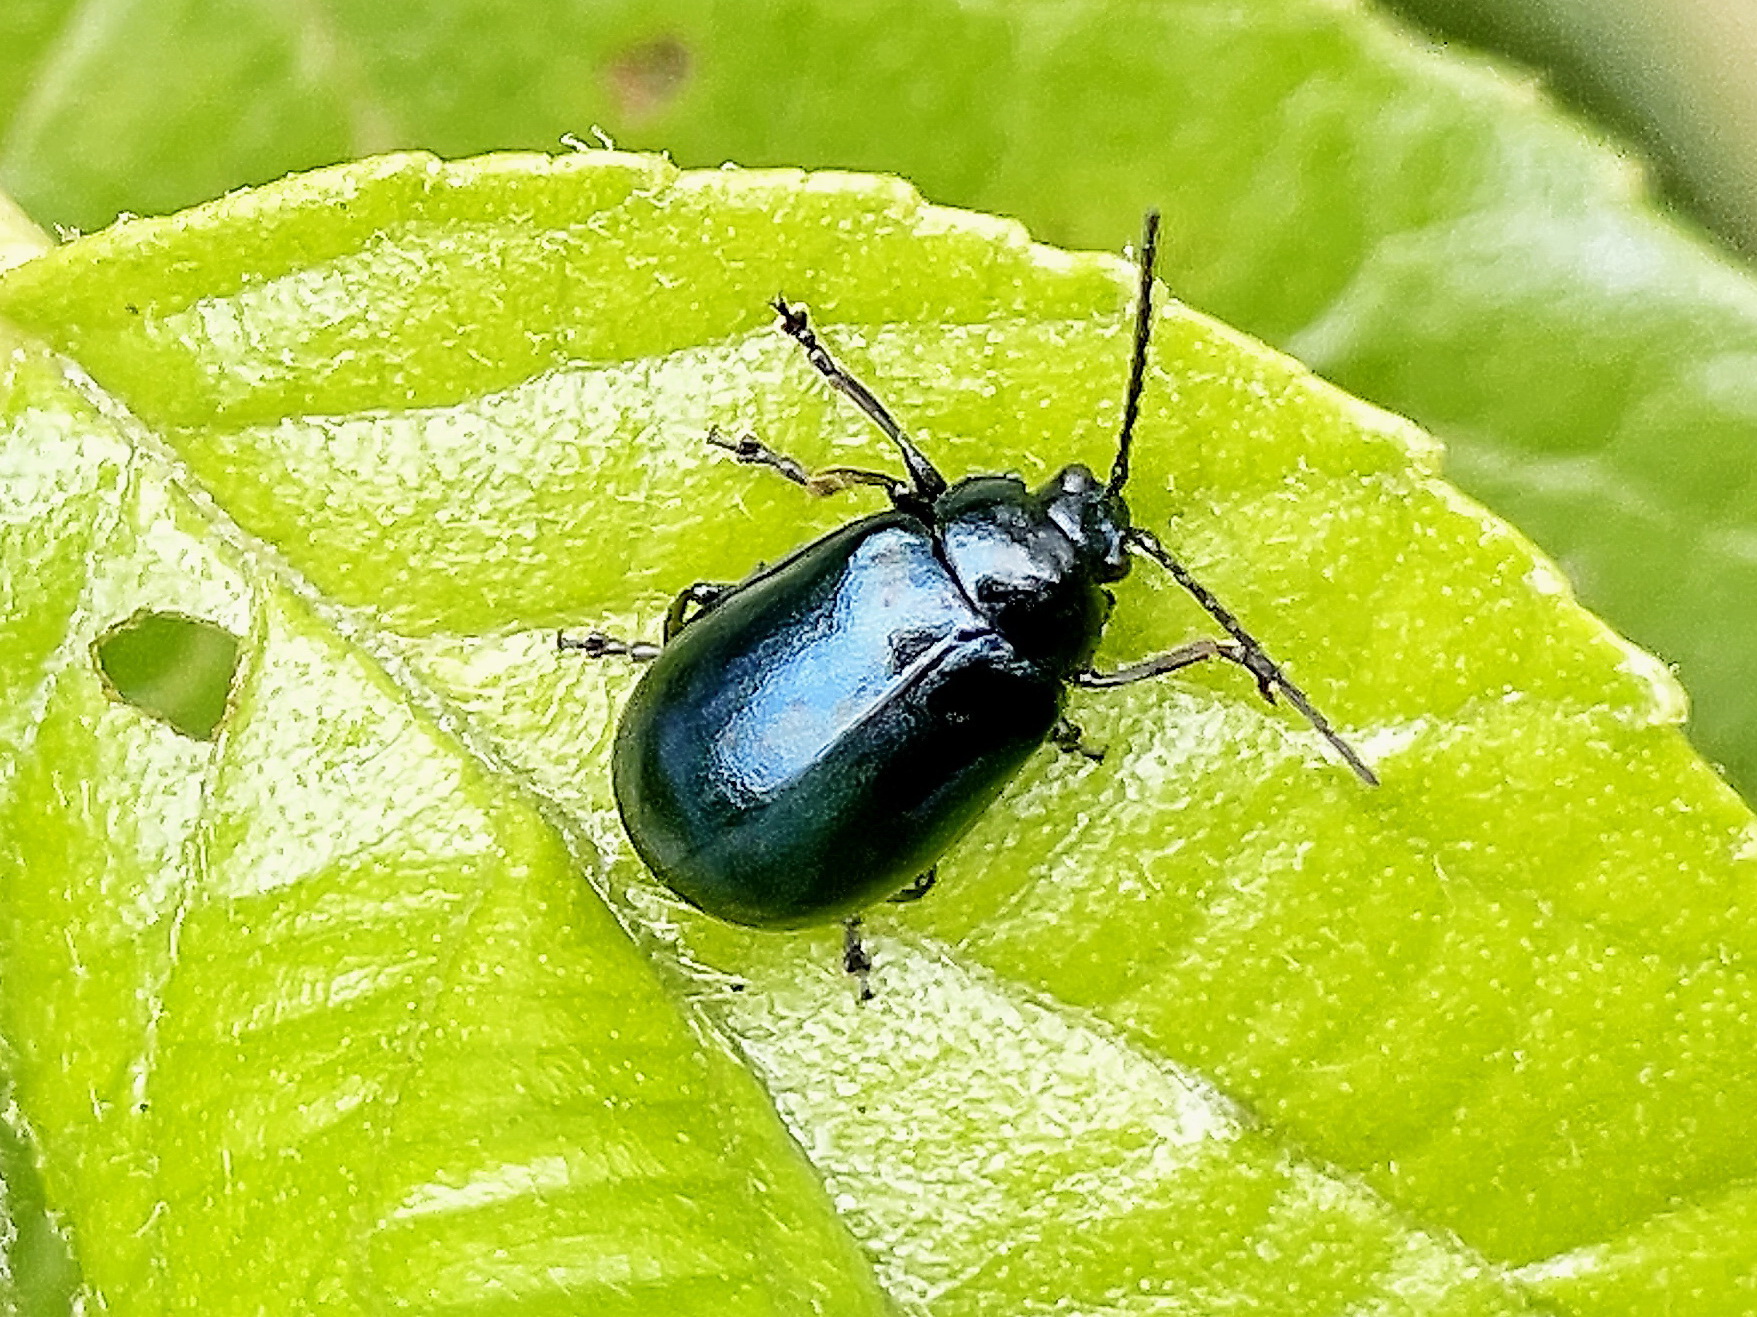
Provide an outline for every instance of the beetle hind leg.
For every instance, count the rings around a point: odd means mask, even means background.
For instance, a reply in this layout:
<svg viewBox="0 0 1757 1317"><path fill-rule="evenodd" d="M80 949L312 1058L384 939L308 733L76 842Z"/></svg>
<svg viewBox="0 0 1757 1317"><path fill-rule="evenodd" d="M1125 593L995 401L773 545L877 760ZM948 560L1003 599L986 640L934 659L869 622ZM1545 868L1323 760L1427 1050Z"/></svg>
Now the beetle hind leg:
<svg viewBox="0 0 1757 1317"><path fill-rule="evenodd" d="M564 630L556 633L557 649L562 652L577 651L589 658L621 657L637 663L649 662L659 657L664 644L625 640L594 629L578 637L569 636ZM680 630L737 589L736 585L703 581L695 583L679 592L668 609L663 626L663 643L669 643Z"/></svg>
<svg viewBox="0 0 1757 1317"><path fill-rule="evenodd" d="M565 631L556 631L557 651L578 651L588 658L621 657L637 663L650 662L659 656L661 646L646 642L626 641L594 629L579 637L569 637Z"/></svg>
<svg viewBox="0 0 1757 1317"><path fill-rule="evenodd" d="M884 489L893 502L910 495L907 483L884 473L849 467L835 466L813 471L797 460L772 449L750 432L736 439L729 439L716 429L710 429L706 437L708 443L730 453L742 464L766 467L816 496L826 496L859 486L871 486Z"/></svg>

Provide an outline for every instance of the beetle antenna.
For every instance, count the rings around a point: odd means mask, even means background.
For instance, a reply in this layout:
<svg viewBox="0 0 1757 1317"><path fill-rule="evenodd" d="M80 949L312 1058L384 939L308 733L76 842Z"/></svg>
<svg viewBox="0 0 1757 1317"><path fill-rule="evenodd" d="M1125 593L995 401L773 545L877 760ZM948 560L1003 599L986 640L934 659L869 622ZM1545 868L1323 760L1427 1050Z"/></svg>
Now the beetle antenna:
<svg viewBox="0 0 1757 1317"><path fill-rule="evenodd" d="M780 317L781 328L801 346L812 365L831 385L850 399L890 438L900 451L915 495L929 505L949 488L947 482L930 461L911 441L891 414L867 387L835 361L814 335L805 308L790 305L783 296L777 296L770 305Z"/></svg>
<svg viewBox="0 0 1757 1317"><path fill-rule="evenodd" d="M1145 380L1145 374L1152 319L1152 289L1156 259L1160 216L1158 210L1149 210L1144 217L1142 239L1138 254L1139 276L1131 366L1118 449L1107 487L1109 494L1119 493L1128 479L1130 450Z"/></svg>
<svg viewBox="0 0 1757 1317"><path fill-rule="evenodd" d="M1340 755L1359 779L1368 786L1379 786L1377 775L1311 702L1228 609L1177 560L1170 555L1153 533L1136 527L1125 532L1126 544L1166 569L1174 578L1238 644L1238 651L1230 656L1253 675L1264 698L1272 703L1277 690Z"/></svg>

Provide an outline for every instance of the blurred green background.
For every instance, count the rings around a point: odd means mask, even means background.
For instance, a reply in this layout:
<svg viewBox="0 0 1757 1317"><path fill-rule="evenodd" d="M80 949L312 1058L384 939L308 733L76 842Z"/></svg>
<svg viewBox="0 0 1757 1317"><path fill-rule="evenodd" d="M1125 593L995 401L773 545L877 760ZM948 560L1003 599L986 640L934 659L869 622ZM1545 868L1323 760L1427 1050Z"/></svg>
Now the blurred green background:
<svg viewBox="0 0 1757 1317"><path fill-rule="evenodd" d="M1611 125L1639 147L1654 166L1662 191L1747 256L1757 252L1757 6L1740 0L1397 0L1390 5L1440 35L1499 51L1541 72L1544 83L1555 95Z"/></svg>
<svg viewBox="0 0 1757 1317"><path fill-rule="evenodd" d="M1692 737L1749 795L1757 777L1757 497L1757 286L1734 251L1757 233L1753 11L1745 4L1403 0L1429 33L1366 9L1283 0L1250 4L923 0L605 0L601 3L363 0L280 7L243 0L167 0L105 7L65 0L7 0L0 8L0 183L44 229L94 229L121 212L161 213L291 170L410 145L454 155L505 147L555 148L564 134L668 151L683 165L776 164L897 171L934 200L1016 215L1046 242L1117 249L1150 203L1168 212L1167 279L1185 300L1295 353L1351 391L1418 420L1449 442L1453 477L1557 555L1588 602L1635 640L1678 665L1695 701ZM1553 87L1647 144L1668 194L1696 212L1686 221L1650 197L1645 166L1547 95ZM1552 75L1505 70L1434 34L1441 30L1550 64Z"/></svg>

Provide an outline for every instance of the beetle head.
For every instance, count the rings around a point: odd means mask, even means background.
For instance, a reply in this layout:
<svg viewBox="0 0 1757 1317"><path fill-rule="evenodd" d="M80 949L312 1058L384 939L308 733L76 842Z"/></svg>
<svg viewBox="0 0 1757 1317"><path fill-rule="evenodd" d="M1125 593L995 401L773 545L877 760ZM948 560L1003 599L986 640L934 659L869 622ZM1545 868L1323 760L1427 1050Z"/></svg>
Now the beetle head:
<svg viewBox="0 0 1757 1317"><path fill-rule="evenodd" d="M1072 542L1080 569L1097 583L1117 582L1128 573L1129 563L1125 541L1130 525L1129 511L1121 493L1100 482L1086 466L1076 463L1065 467L1033 495L1044 517Z"/></svg>

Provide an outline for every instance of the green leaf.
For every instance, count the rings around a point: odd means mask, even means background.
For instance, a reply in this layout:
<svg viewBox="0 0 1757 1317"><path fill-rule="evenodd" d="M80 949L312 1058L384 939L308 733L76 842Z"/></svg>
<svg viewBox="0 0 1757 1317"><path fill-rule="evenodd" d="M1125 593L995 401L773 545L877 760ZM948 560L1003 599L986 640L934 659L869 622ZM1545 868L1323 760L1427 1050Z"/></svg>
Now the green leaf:
<svg viewBox="0 0 1757 1317"><path fill-rule="evenodd" d="M1173 1311L1618 1312L1655 1307L1683 1275L1703 1314L1748 1307L1754 994L1745 974L1754 821L1675 731L1683 700L1667 671L1585 615L1531 546L1439 482L1423 436L1178 306L1160 314L1130 501L1265 640L1383 774L1369 792L1233 672L1080 696L1074 714L1110 752L1101 766L1044 752L947 862L928 901L872 917L878 1002L854 1003L830 933L765 934L716 925L665 895L629 856L608 795L605 752L631 671L555 654L553 627L599 625L648 636L668 595L694 579L732 579L858 511L725 461L700 436L749 428L809 463L888 457L770 324L765 299L785 288L952 473L1106 462L1119 418L1130 284L1124 262L1033 247L1011 223L928 207L895 180L788 172L680 173L652 159L592 153L459 162L400 156L325 172L67 245L0 278L0 313L18 329L0 406L9 426L0 784L0 1012L21 1116L91 1292L115 1309L306 1310L879 1311L966 1313ZM143 607L205 619L245 638L236 691L213 744L107 697L90 641ZM1107 659L1174 643L1204 623L1175 587L1142 569L1121 586Z"/></svg>
<svg viewBox="0 0 1757 1317"><path fill-rule="evenodd" d="M368 0L267 7L222 0L84 9L67 0L11 0L0 20L0 175L42 220L95 227L120 210L163 212L293 169L405 145L457 153L554 143L597 125L622 144L667 151L683 164L799 164L897 171L934 200L1018 216L1049 241L1111 247L1149 204L1168 210L1167 281L1192 303L1291 351L1349 389L1420 421L1450 443L1454 478L1537 538L1614 624L1679 666L1695 703L1694 739L1748 791L1757 788L1757 617L1751 610L1757 403L1749 383L1757 350L1757 294L1748 272L1656 212L1625 155L1546 107L1527 79L1413 40L1370 9L1322 0L1024 1L989 8L952 0L627 0L616 5L445 0L418 9Z"/></svg>

